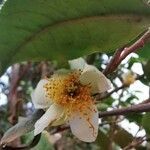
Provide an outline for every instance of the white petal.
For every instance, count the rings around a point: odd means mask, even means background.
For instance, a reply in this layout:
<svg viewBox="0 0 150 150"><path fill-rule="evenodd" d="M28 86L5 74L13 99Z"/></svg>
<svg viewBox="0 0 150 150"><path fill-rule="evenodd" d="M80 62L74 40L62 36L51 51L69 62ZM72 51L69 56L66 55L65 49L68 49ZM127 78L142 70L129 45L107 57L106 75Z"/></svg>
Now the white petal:
<svg viewBox="0 0 150 150"><path fill-rule="evenodd" d="M53 104L52 104L42 117L35 123L35 126L34 135L36 135L42 132L48 125L53 123L53 122L59 118L63 111L63 108L57 105Z"/></svg>
<svg viewBox="0 0 150 150"><path fill-rule="evenodd" d="M91 92L92 94L105 92L106 91L110 89L111 87L111 82L106 78L102 72L101 72L95 67L91 65L86 64L84 69L83 70L82 75L81 73L80 80L81 84L86 85L90 84L91 88Z"/></svg>
<svg viewBox="0 0 150 150"><path fill-rule="evenodd" d="M47 97L46 99L46 94L45 90L43 86L49 81L45 79L41 79L43 80L40 80L35 89L32 93L31 95L32 101L34 105L35 108L37 109L41 109L48 108L50 106L51 102Z"/></svg>
<svg viewBox="0 0 150 150"><path fill-rule="evenodd" d="M91 142L95 141L98 133L98 111L94 112L89 116L89 122L85 119L87 118L80 118L80 115L78 113L74 114L74 116L70 118L70 120L69 121L72 132L76 137L85 142ZM92 127L91 129L90 125L91 123Z"/></svg>
<svg viewBox="0 0 150 150"><path fill-rule="evenodd" d="M68 121L68 116L66 116L63 112L60 117L55 121L52 123L52 126L58 126L63 124Z"/></svg>
<svg viewBox="0 0 150 150"><path fill-rule="evenodd" d="M86 61L82 58L81 57L79 58L68 61L69 64L71 69L74 70L74 69L78 69L79 71L79 69L83 70L84 66L86 65Z"/></svg>

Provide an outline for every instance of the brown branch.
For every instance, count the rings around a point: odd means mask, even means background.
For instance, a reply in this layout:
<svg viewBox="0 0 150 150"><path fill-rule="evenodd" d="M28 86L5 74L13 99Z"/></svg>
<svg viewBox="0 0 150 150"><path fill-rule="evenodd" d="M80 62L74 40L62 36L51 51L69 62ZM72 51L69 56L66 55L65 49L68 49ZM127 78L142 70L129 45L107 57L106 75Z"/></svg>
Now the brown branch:
<svg viewBox="0 0 150 150"><path fill-rule="evenodd" d="M129 87L130 85L123 84L122 86L118 87L111 91L103 95L102 95L98 93L97 93L91 96L94 96L97 101L105 99L109 97L114 93L122 89ZM138 80L143 78L145 76L141 75L142 76L136 75L137 76L135 80Z"/></svg>
<svg viewBox="0 0 150 150"><path fill-rule="evenodd" d="M41 73L41 78L49 77L47 78L51 77L52 74L53 76L55 69L56 69L54 64L53 63L49 61L50 62L46 61L42 61L39 65L40 66L38 66Z"/></svg>
<svg viewBox="0 0 150 150"><path fill-rule="evenodd" d="M105 93L107 94L100 96L102 95L98 94L94 95L96 100L99 100L97 101L105 99L109 97L114 93L118 91L127 87L129 86L123 85L121 86L116 88L108 93Z"/></svg>
<svg viewBox="0 0 150 150"><path fill-rule="evenodd" d="M125 47L125 48L122 54L121 53L121 57L118 63L122 63L120 62L127 57L130 53L134 52L139 49L143 47L144 47L145 44L149 42L150 42L150 28L142 37L129 47Z"/></svg>
<svg viewBox="0 0 150 150"><path fill-rule="evenodd" d="M103 71L103 74L106 75L107 75L114 71L117 67L117 61L121 54L124 49L127 45L124 46L119 49L117 49L114 55L111 59L107 66Z"/></svg>
<svg viewBox="0 0 150 150"><path fill-rule="evenodd" d="M30 63L29 63L25 65L24 64L21 68L21 65L17 64L13 65L12 67L12 71L10 79L10 85L8 97L9 104L8 102L9 116L9 120L11 124L16 124L17 122L17 111L19 100L18 101L19 97L17 88L18 86L20 81L27 72L29 69Z"/></svg>
<svg viewBox="0 0 150 150"><path fill-rule="evenodd" d="M145 44L149 42L150 42L150 29L148 29L145 33L144 31L144 35L143 33L141 37L141 35L139 36L140 38L130 46L127 46L130 44L127 44L119 49L117 49L114 55L110 61L106 68L103 72L106 76L107 75L111 73L116 70L116 69L121 62L131 53L134 52L139 49L143 47L144 47Z"/></svg>
<svg viewBox="0 0 150 150"><path fill-rule="evenodd" d="M146 112L150 112L150 101L149 103L150 98L149 100L145 100L149 102L147 103L143 103L135 105L125 108L116 109L109 111L100 112L99 115L100 118L110 116L111 116L126 115L130 113L139 113Z"/></svg>
<svg viewBox="0 0 150 150"><path fill-rule="evenodd" d="M20 66L22 65L16 64L12 66L12 71L10 77L10 84L8 96L8 114L9 114L8 118L9 122L13 125L17 123L18 117L18 111L21 107L20 98L21 98L21 94L18 90L18 88L17 90L20 81L27 72L29 69L30 63L29 63L25 65ZM20 140L19 139L15 139L17 140L13 141L14 142L11 144L16 146L20 144Z"/></svg>
<svg viewBox="0 0 150 150"><path fill-rule="evenodd" d="M146 142L145 135L144 137L140 137L135 139L128 145L123 148L123 150L132 150L130 149L135 148L142 144L145 140Z"/></svg>
<svg viewBox="0 0 150 150"><path fill-rule="evenodd" d="M26 72L27 74L27 70L28 72L30 65L31 67L31 63L30 62L28 63L21 68L19 64L16 64L12 66L13 71L14 70L13 74L11 78L12 80L12 84L10 88L10 90L12 90L14 92L18 85L20 81L25 74Z"/></svg>

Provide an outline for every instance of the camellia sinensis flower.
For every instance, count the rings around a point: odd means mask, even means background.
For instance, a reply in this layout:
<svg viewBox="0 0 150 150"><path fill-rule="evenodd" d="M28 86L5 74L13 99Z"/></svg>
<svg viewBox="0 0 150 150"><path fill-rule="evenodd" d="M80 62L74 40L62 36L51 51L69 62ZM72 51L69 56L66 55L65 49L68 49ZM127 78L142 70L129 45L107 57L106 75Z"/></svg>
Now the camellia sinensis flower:
<svg viewBox="0 0 150 150"><path fill-rule="evenodd" d="M55 126L59 125L69 122L71 130L74 135L81 140L87 142L92 142L96 139L98 132L98 111L94 102L93 94L97 93L101 93L107 91L110 87L110 81L95 67L86 63L84 59L81 58L70 61L69 62L71 69L70 73L62 74L54 74L51 78L47 79L42 79L38 84L35 90L32 94L32 100L36 109L42 109L46 110L45 114L35 123L35 127L34 134L36 135L42 132L48 125Z"/></svg>
<svg viewBox="0 0 150 150"><path fill-rule="evenodd" d="M130 71L128 71L128 72L123 74L122 76L123 82L125 85L129 86L129 85L134 83L136 79L137 75Z"/></svg>

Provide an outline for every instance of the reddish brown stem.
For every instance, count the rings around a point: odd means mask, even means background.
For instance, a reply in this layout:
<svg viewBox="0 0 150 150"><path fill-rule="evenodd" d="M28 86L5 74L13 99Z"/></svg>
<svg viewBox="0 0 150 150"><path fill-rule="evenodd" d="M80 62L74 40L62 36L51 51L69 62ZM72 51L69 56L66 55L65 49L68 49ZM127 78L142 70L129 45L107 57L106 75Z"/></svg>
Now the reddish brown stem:
<svg viewBox="0 0 150 150"><path fill-rule="evenodd" d="M127 44L121 48L117 50L112 58L106 68L103 72L106 76L107 75L111 73L116 70L116 69L121 62L131 53L134 52L139 49L143 47L144 47L145 44L149 42L150 42L150 29L148 29L145 33L144 31L144 35L143 33L141 37L140 35L140 38L130 46L127 46L130 44Z"/></svg>
<svg viewBox="0 0 150 150"><path fill-rule="evenodd" d="M23 67L20 66L22 65L16 64L12 66L12 70L10 78L10 85L8 97L8 101L9 101L8 105L9 117L8 119L10 123L14 125L15 124L17 123L18 119L18 111L21 105L19 104L21 104L19 98L20 100L20 95L18 89L17 90L18 86L18 85L20 81L27 71L28 71L30 63L26 65L23 65ZM20 140L18 139L17 139L11 143L12 145L16 146L20 144Z"/></svg>
<svg viewBox="0 0 150 150"><path fill-rule="evenodd" d="M126 108L115 109L111 111L100 112L99 116L100 118L110 116L111 116L126 115L130 113L137 113L146 112L150 112L150 103L143 103L145 104L141 103L143 104L134 105Z"/></svg>

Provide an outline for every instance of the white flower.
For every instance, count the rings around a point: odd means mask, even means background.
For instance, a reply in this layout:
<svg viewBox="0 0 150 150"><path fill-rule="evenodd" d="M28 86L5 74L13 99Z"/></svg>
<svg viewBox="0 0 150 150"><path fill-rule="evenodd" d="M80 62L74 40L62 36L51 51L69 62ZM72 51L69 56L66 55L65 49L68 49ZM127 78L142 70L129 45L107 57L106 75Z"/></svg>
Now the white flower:
<svg viewBox="0 0 150 150"><path fill-rule="evenodd" d="M98 112L96 107L94 103L94 98L91 96L92 94L104 92L110 89L110 81L95 67L86 63L84 59L80 58L73 60L69 61L70 66L72 71L67 74L57 74L53 75L51 79L42 79L38 84L35 90L32 94L32 100L34 104L35 108L46 109L45 114L35 123L35 127L34 134L36 135L42 132L46 127L50 125L54 126L62 124L69 122L72 133L78 138L83 141L88 142L92 142L96 139L98 132Z"/></svg>

